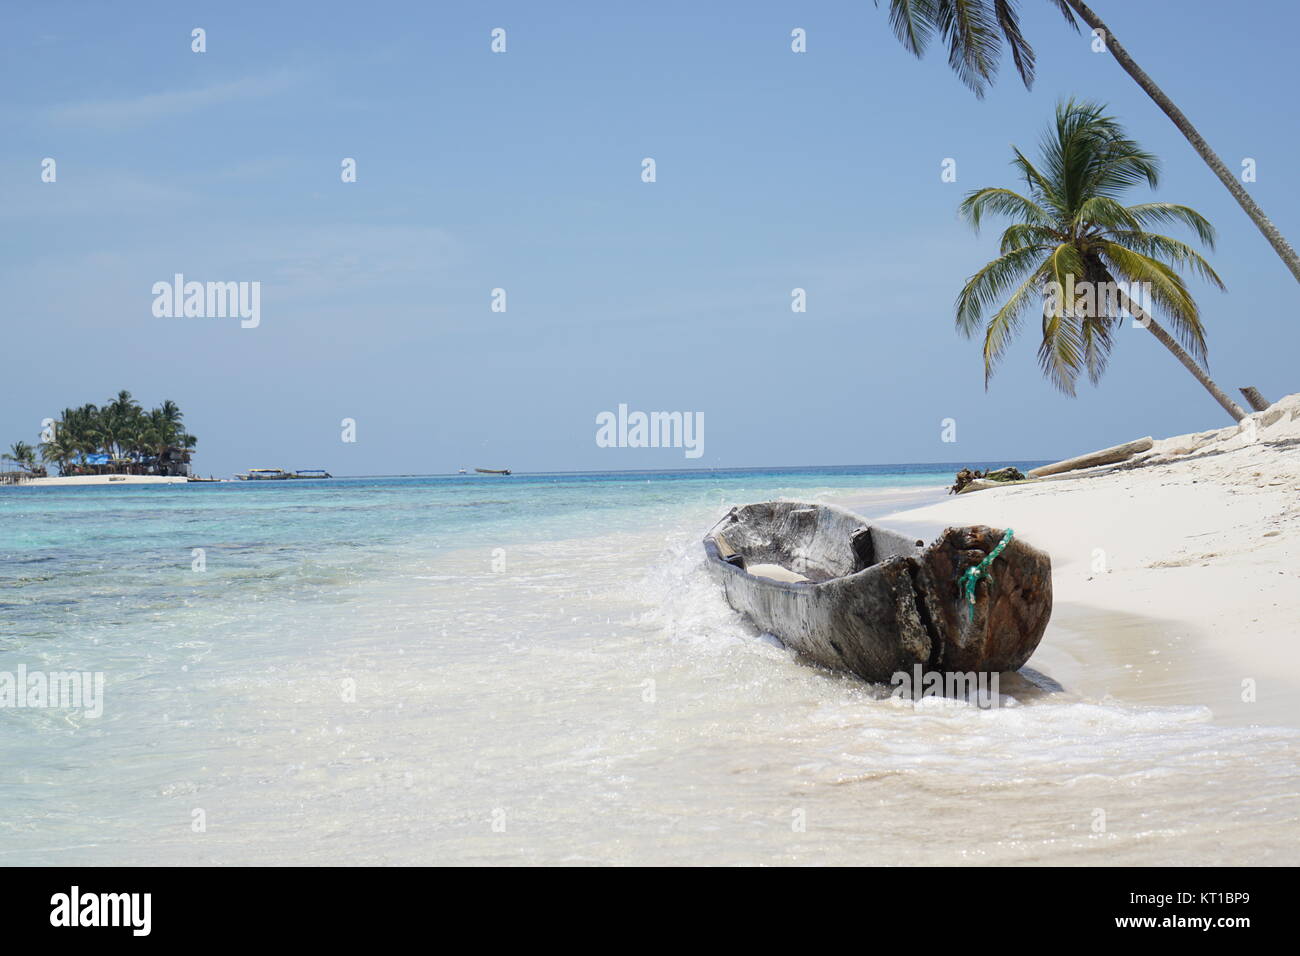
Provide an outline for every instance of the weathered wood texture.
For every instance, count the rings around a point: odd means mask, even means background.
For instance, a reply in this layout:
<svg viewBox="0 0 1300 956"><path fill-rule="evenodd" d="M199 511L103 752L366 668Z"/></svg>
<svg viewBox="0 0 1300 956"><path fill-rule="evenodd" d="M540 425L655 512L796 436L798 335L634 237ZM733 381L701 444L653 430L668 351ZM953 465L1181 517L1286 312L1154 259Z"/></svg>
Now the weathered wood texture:
<svg viewBox="0 0 1300 956"><path fill-rule="evenodd" d="M927 549L923 542L870 524L865 518L835 507L794 502L767 502L734 509L703 540L710 569L720 580L730 606L813 662L832 668L848 670L870 681L884 681L919 664L926 670L989 671L1014 670L1025 664L1042 638L1052 609L1050 559L1016 537L989 568L994 582L980 581L972 614L957 585L961 573L981 560L1001 539L1003 531L982 526L949 529ZM745 566L774 563L808 577L806 582L785 582L748 574Z"/></svg>
<svg viewBox="0 0 1300 956"><path fill-rule="evenodd" d="M1000 487L1006 487L1034 483L1034 479L1027 479L1020 481L994 481L982 478L978 478L966 483L957 494L965 494L970 492Z"/></svg>
<svg viewBox="0 0 1300 956"><path fill-rule="evenodd" d="M976 604L966 601L958 580L966 569L979 563L1001 540L1005 531L984 526L947 529L921 557L923 589L930 601L945 642L943 669L959 671L1011 671L1019 669L1035 650L1047 626L1052 607L1051 568L1048 555L1015 538L989 568L988 573L975 587Z"/></svg>
<svg viewBox="0 0 1300 956"><path fill-rule="evenodd" d="M1269 408L1271 403L1266 399L1262 395L1256 387L1243 387L1239 389L1245 398L1253 411L1263 411Z"/></svg>
<svg viewBox="0 0 1300 956"><path fill-rule="evenodd" d="M1027 473L1030 478L1035 478L1123 461L1139 453L1149 450L1154 444L1153 438L1147 437L1033 469Z"/></svg>

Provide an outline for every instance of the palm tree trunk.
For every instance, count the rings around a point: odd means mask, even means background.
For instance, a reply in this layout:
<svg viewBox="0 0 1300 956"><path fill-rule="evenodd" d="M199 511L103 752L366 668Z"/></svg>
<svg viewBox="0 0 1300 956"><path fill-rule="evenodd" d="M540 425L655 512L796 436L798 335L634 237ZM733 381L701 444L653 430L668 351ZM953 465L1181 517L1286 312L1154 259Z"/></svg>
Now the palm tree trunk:
<svg viewBox="0 0 1300 956"><path fill-rule="evenodd" d="M1119 291L1120 304L1142 323L1191 373L1235 420L1239 422L1246 418L1247 413L1210 379L1207 373L1193 358L1153 317L1134 302L1123 291Z"/></svg>
<svg viewBox="0 0 1300 956"><path fill-rule="evenodd" d="M1233 196L1272 246L1296 279L1300 282L1300 256L1207 143L1185 115L1136 63L1101 19L1081 0L1065 0L1091 28L1104 34L1106 47L1116 60L1172 121Z"/></svg>

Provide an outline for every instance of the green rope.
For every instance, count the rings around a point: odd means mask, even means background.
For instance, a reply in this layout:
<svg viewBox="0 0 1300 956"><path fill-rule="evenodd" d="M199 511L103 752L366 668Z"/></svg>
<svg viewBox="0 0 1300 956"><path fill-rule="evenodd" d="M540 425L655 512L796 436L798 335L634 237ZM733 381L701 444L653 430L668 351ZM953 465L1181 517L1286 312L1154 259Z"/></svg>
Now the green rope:
<svg viewBox="0 0 1300 956"><path fill-rule="evenodd" d="M959 586L964 590L966 599L968 603L968 620L973 618L976 601L976 586L981 578L987 578L991 586L993 579L987 569L1005 548L1012 539L1014 533L1012 529L1008 528L1001 540L979 563L969 568L959 576Z"/></svg>

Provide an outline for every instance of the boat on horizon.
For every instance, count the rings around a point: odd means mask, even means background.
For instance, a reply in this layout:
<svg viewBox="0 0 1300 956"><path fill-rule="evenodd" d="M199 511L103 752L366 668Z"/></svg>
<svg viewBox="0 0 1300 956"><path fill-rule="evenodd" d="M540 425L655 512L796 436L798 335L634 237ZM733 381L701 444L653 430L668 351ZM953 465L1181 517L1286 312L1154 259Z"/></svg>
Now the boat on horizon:
<svg viewBox="0 0 1300 956"><path fill-rule="evenodd" d="M922 540L872 525L868 519L836 506L778 500L733 508L706 535L703 542L709 569L719 579L731 607L808 659L829 668L848 671L871 682L891 682L899 673L911 675L917 666L924 672L981 673L1018 670L1037 649L1052 611L1051 558L1007 531L981 526L947 528L928 548Z"/></svg>
<svg viewBox="0 0 1300 956"><path fill-rule="evenodd" d="M282 468L254 468L245 473L237 473L234 478L244 481L279 480L326 479L334 477L324 469L301 469L293 472Z"/></svg>
<svg viewBox="0 0 1300 956"><path fill-rule="evenodd" d="M501 469L499 470L493 469L475 468L475 472L482 474L500 475L507 476L511 474L510 469Z"/></svg>
<svg viewBox="0 0 1300 956"><path fill-rule="evenodd" d="M238 480L252 481L275 480L287 480L293 477L291 473L281 468L254 468L245 473L240 473L235 476Z"/></svg>

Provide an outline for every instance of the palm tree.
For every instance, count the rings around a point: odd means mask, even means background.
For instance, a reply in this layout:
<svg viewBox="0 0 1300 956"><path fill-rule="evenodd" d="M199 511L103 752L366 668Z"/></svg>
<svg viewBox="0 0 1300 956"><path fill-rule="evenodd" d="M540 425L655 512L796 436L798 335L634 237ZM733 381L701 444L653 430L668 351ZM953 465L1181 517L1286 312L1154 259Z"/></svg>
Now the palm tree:
<svg viewBox="0 0 1300 956"><path fill-rule="evenodd" d="M1034 52L1022 35L1018 19L1018 0L890 0L889 18L895 34L909 52L922 57L931 38L937 34L949 49L949 64L965 84L981 98L995 78L1005 39L1016 67L1027 88L1034 78ZM1300 282L1300 256L1184 114L1137 63L1098 15L1083 0L1048 0L1077 32L1079 28L1074 13L1104 37L1106 49L1159 107L1167 115L1267 239L1294 277Z"/></svg>
<svg viewBox="0 0 1300 956"><path fill-rule="evenodd" d="M47 462L56 462L59 466L60 474L66 474L71 461L81 453L81 447L71 433L57 428L50 440L42 443L40 449L42 459Z"/></svg>
<svg viewBox="0 0 1300 956"><path fill-rule="evenodd" d="M17 441L11 445L10 451L0 456L0 460L12 461L25 471L30 472L36 470L35 455L35 450L25 442Z"/></svg>
<svg viewBox="0 0 1300 956"><path fill-rule="evenodd" d="M107 439L108 451L115 458L125 458L133 449L140 426L141 410L139 403L134 400L129 391L122 390L109 405L102 410L104 419L103 430Z"/></svg>
<svg viewBox="0 0 1300 956"><path fill-rule="evenodd" d="M1030 302L1044 301L1042 335L1038 356L1043 373L1058 389L1073 396L1078 375L1085 370L1093 384L1099 382L1124 315L1132 315L1173 354L1238 422L1246 413L1211 380L1200 363L1206 360L1205 334L1198 307L1178 271L1186 268L1222 290L1223 282L1203 257L1182 241L1148 230L1161 224L1187 225L1207 247L1213 248L1214 229L1198 212L1186 206L1154 202L1125 206L1116 197L1142 182L1153 188L1158 184L1158 160L1127 137L1119 123L1096 104L1071 100L1061 104L1043 142L1041 163L1037 167L1016 148L1013 163L1026 182L1028 195L995 186L974 191L961 202L961 213L977 231L986 212L1015 220L1002 234L1000 254L967 281L956 301L956 325L963 334L972 336L984 325L985 386L1010 343ZM1159 308L1173 329L1172 335L1150 314L1146 299Z"/></svg>
<svg viewBox="0 0 1300 956"><path fill-rule="evenodd" d="M177 404L171 400L166 400L155 410L161 417L167 423L178 426L183 422L184 415Z"/></svg>

